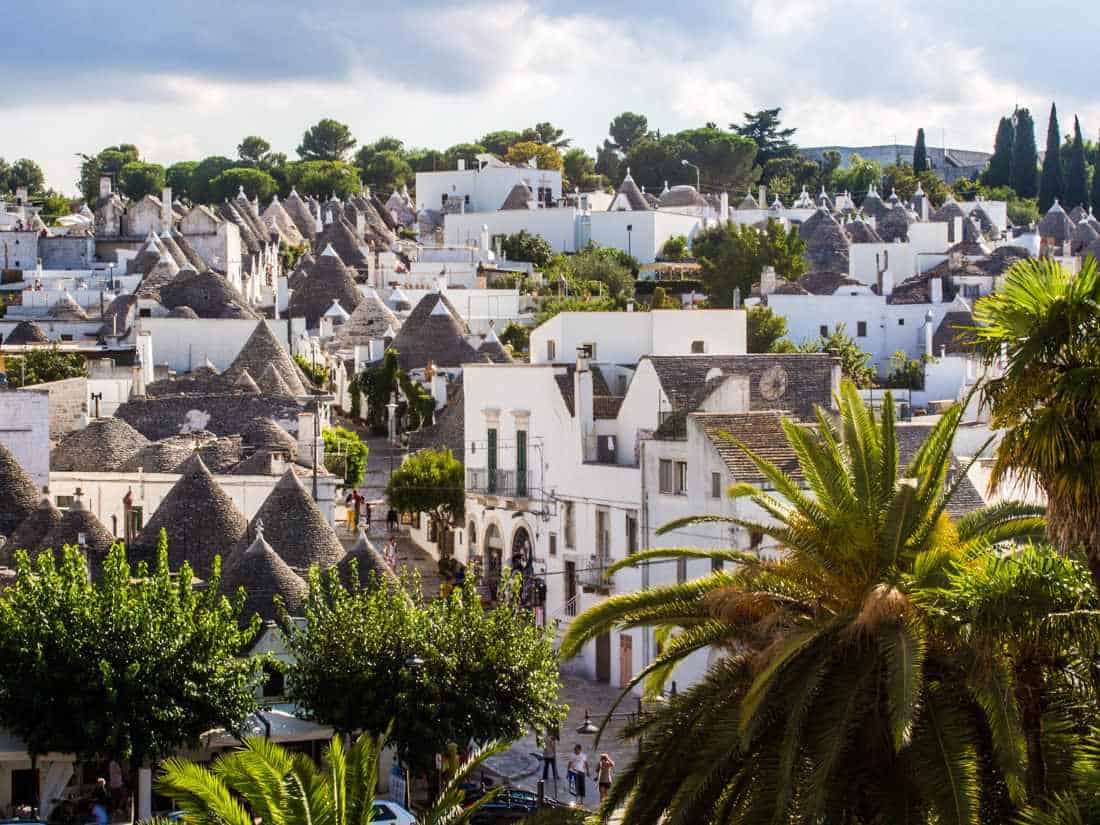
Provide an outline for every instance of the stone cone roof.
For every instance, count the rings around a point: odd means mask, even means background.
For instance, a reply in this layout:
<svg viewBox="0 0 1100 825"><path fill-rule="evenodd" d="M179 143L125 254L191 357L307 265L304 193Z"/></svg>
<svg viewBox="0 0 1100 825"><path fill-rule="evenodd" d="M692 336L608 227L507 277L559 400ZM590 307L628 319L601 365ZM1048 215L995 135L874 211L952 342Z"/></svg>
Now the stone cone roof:
<svg viewBox="0 0 1100 825"><path fill-rule="evenodd" d="M299 615L309 590L306 582L293 571L265 539L263 527L254 529L255 539L239 550L231 565L227 567L221 582L221 592L231 597L241 588L245 589L246 595L241 621L248 622L256 613L265 621L276 619L278 613L275 601L277 596L291 615Z"/></svg>
<svg viewBox="0 0 1100 825"><path fill-rule="evenodd" d="M82 533L85 540L84 548L86 560L91 577L98 580L101 576L103 564L116 539L103 525L94 514L84 506L83 502L77 499L72 506L43 538L37 548L38 552L49 550L59 553L64 546L79 546L79 539Z"/></svg>
<svg viewBox="0 0 1100 825"><path fill-rule="evenodd" d="M175 572L186 561L198 577L205 579L210 576L215 555L227 556L244 536L248 525L247 520L214 478L200 457L194 454L181 469L182 475L165 497L132 546L130 556L132 562L143 560L153 566L156 562L156 552L160 529L167 531L169 566Z"/></svg>
<svg viewBox="0 0 1100 825"><path fill-rule="evenodd" d="M145 241L134 258L127 262L126 269L126 274L138 274L147 275L167 251L156 234L150 232Z"/></svg>
<svg viewBox="0 0 1100 825"><path fill-rule="evenodd" d="M882 239L876 230L867 222L860 218L855 220L849 221L843 224L843 228L852 243L881 243Z"/></svg>
<svg viewBox="0 0 1100 825"><path fill-rule="evenodd" d="M294 396L295 394L281 376L279 372L273 364L268 364L263 373L256 382L261 394L272 396Z"/></svg>
<svg viewBox="0 0 1100 825"><path fill-rule="evenodd" d="M298 260L294 269L288 277L288 287L292 290L297 289L308 277L309 270L314 264L316 259L311 252L305 252Z"/></svg>
<svg viewBox="0 0 1100 825"><path fill-rule="evenodd" d="M1038 227L1038 234L1044 238L1052 238L1055 242L1060 244L1072 239L1074 227L1072 222L1056 199L1054 203L1040 221Z"/></svg>
<svg viewBox="0 0 1100 825"><path fill-rule="evenodd" d="M259 315L250 307L246 298L225 278L211 270L199 273L189 267L180 271L170 282L159 289L160 301L166 308L172 309L182 306L190 307L199 317L206 318L259 319Z"/></svg>
<svg viewBox="0 0 1100 825"><path fill-rule="evenodd" d="M822 223L835 220L830 212L825 208L819 207L813 214L799 225L799 236L802 240L807 241Z"/></svg>
<svg viewBox="0 0 1100 825"><path fill-rule="evenodd" d="M212 473L225 474L240 462L242 455L242 441L239 435L228 435L215 438L202 445L197 449L195 454L200 457ZM186 460L179 470L186 465Z"/></svg>
<svg viewBox="0 0 1100 825"><path fill-rule="evenodd" d="M625 201L631 211L652 211L651 206L633 179L628 168L627 173L617 190L610 206L617 206L621 201Z"/></svg>
<svg viewBox="0 0 1100 825"><path fill-rule="evenodd" d="M392 233L396 232L398 225L392 215L389 215L384 202L372 191L368 189L367 199L381 220L390 231Z"/></svg>
<svg viewBox="0 0 1100 825"><path fill-rule="evenodd" d="M199 445L195 436L190 434L173 436L151 443L140 450L119 468L124 472L135 472L140 469L148 473L171 473L178 472L180 467L195 451Z"/></svg>
<svg viewBox="0 0 1100 825"><path fill-rule="evenodd" d="M327 246L311 268L307 277L292 294L286 313L288 317L305 317L308 329L317 327L321 318L332 305L334 300L339 301L342 308L350 314L358 305L361 298L352 273L331 246Z"/></svg>
<svg viewBox="0 0 1100 825"><path fill-rule="evenodd" d="M209 267L203 258L182 233L177 230L173 230L171 234L171 238L179 249L183 252L191 268L200 273L208 271Z"/></svg>
<svg viewBox="0 0 1100 825"><path fill-rule="evenodd" d="M297 441L282 427L273 419L269 417L259 417L251 421L242 431L242 440L245 445L257 449L276 450L288 453L292 459L296 458L298 450Z"/></svg>
<svg viewBox="0 0 1100 825"><path fill-rule="evenodd" d="M383 557L372 545L361 525L355 543L347 552L345 556L336 566L339 578L344 586L349 589L358 589L375 583L388 582L397 583L397 577L393 570ZM357 569L354 577L352 567Z"/></svg>
<svg viewBox="0 0 1100 825"><path fill-rule="evenodd" d="M910 222L909 214L903 205L898 204L892 207L879 221L877 231L884 242L907 241Z"/></svg>
<svg viewBox="0 0 1100 825"><path fill-rule="evenodd" d="M431 293L421 299L392 342L390 348L396 350L401 368L407 370L425 368L430 361L440 367L456 367L463 364L481 361L476 352L465 339L468 329L445 296L440 293Z"/></svg>
<svg viewBox="0 0 1100 825"><path fill-rule="evenodd" d="M261 390L246 368L240 374L233 383L233 387L240 391L251 394L260 394Z"/></svg>
<svg viewBox="0 0 1100 825"><path fill-rule="evenodd" d="M948 197L943 204L930 215L929 220L936 222L953 222L956 217L965 218L965 214L954 198Z"/></svg>
<svg viewBox="0 0 1100 825"><path fill-rule="evenodd" d="M483 340L477 350L479 355L486 356L494 363L512 363L515 361L501 343L494 330L490 329L488 333Z"/></svg>
<svg viewBox="0 0 1100 825"><path fill-rule="evenodd" d="M5 444L0 441L0 535L10 536L24 520L30 516L38 507L40 495L31 479Z"/></svg>
<svg viewBox="0 0 1100 825"><path fill-rule="evenodd" d="M192 263L181 247L170 233L162 233L159 237L160 243L177 265L182 269L193 267Z"/></svg>
<svg viewBox="0 0 1100 825"><path fill-rule="evenodd" d="M514 185L499 208L500 211L515 210L527 210L533 208L535 199L533 192L526 184L521 181Z"/></svg>
<svg viewBox="0 0 1100 825"><path fill-rule="evenodd" d="M151 299L159 302L161 298L160 289L172 282L181 269L166 252L151 270L147 273L138 286L136 293L138 297Z"/></svg>
<svg viewBox="0 0 1100 825"><path fill-rule="evenodd" d="M739 210L754 210L760 208L755 198L751 194L747 194L736 207Z"/></svg>
<svg viewBox="0 0 1100 825"><path fill-rule="evenodd" d="M860 204L861 208L865 215L880 220L889 212L890 208L882 199L874 189L872 188Z"/></svg>
<svg viewBox="0 0 1100 825"><path fill-rule="evenodd" d="M387 330L399 331L402 323L395 314L381 299L373 287L367 287L365 293L347 321L336 330L336 338L339 345L349 348L357 344L366 345L368 341L384 338Z"/></svg>
<svg viewBox="0 0 1100 825"><path fill-rule="evenodd" d="M325 570L340 561L345 554L339 539L311 496L292 469L288 469L273 489L250 523L253 533L257 524L262 522L265 535L282 559L293 569L303 574L314 564ZM238 546L239 553L244 553L248 546L242 541ZM237 563L234 559L231 563L235 569Z"/></svg>
<svg viewBox="0 0 1100 825"><path fill-rule="evenodd" d="M396 240L396 224L387 209L372 196L359 195L350 199L344 210L345 218L354 229L357 225L356 220L357 215L362 215L364 223L364 239L372 242L377 246L388 250Z"/></svg>
<svg viewBox="0 0 1100 825"><path fill-rule="evenodd" d="M283 207L304 239L312 240L315 234L315 221L305 201L292 189L290 195L282 201Z"/></svg>
<svg viewBox="0 0 1100 825"><path fill-rule="evenodd" d="M1100 238L1100 234L1094 226L1086 220L1081 220L1075 225L1073 233L1073 248L1076 253L1088 247L1095 241Z"/></svg>
<svg viewBox="0 0 1100 825"><path fill-rule="evenodd" d="M806 240L806 258L809 265L809 271L838 272L848 273L849 265L849 242L838 222L830 215L827 220L823 220Z"/></svg>
<svg viewBox="0 0 1100 825"><path fill-rule="evenodd" d="M49 338L37 323L25 320L19 322L12 330L3 342L8 345L21 345L44 344L49 343Z"/></svg>
<svg viewBox="0 0 1100 825"><path fill-rule="evenodd" d="M39 505L8 537L6 542L0 549L0 566L10 566L13 562L15 550L24 549L29 553L34 552L41 542L57 525L61 519L61 513L53 503L47 493Z"/></svg>
<svg viewBox="0 0 1100 825"><path fill-rule="evenodd" d="M306 388L300 377L298 368L287 351L277 340L265 322L259 321L255 330L243 346L240 352L224 373L227 378L235 380L246 369L254 376L261 376L257 381L260 387L266 391L263 377L269 366L275 371L286 385L292 395L306 395Z"/></svg>
<svg viewBox="0 0 1100 825"><path fill-rule="evenodd" d="M174 307L170 310L167 316L168 318L179 319L187 319L192 320L200 317L194 309L186 305L182 305Z"/></svg>
<svg viewBox="0 0 1100 825"><path fill-rule="evenodd" d="M96 472L114 472L120 469L151 442L124 420L114 417L92 420L87 427L64 436L50 455L50 467L52 471L67 472L91 471Z"/></svg>
<svg viewBox="0 0 1100 825"><path fill-rule="evenodd" d="M994 222L988 212L980 202L970 211L970 217L977 221L984 236L988 238L992 239L1000 234L1000 229Z"/></svg>
<svg viewBox="0 0 1100 825"><path fill-rule="evenodd" d="M327 224L315 240L314 248L318 253L318 261L327 247L332 246L342 262L348 267L363 275L369 274L370 262L365 242L358 238L354 229L341 214L338 218Z"/></svg>
<svg viewBox="0 0 1100 825"><path fill-rule="evenodd" d="M278 234L283 242L289 246L300 246L304 241L303 235L276 195L261 216L265 224L272 230Z"/></svg>
<svg viewBox="0 0 1100 825"><path fill-rule="evenodd" d="M47 317L52 320L65 321L88 321L88 315L84 310L67 291L63 291L58 300L47 310Z"/></svg>

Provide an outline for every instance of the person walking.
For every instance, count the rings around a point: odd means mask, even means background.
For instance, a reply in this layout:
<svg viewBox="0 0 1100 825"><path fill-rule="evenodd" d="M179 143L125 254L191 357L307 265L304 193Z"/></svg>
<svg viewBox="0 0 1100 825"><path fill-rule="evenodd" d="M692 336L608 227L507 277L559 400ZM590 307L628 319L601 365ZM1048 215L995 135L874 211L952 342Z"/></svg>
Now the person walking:
<svg viewBox="0 0 1100 825"><path fill-rule="evenodd" d="M92 795L92 802L91 817L95 825L107 825L110 819L109 812L110 798L107 789L107 784L105 779L101 777L96 780L98 781Z"/></svg>
<svg viewBox="0 0 1100 825"><path fill-rule="evenodd" d="M112 807L115 814L120 814L124 809L127 798L127 794L121 766L116 760L111 760L108 767L109 779L109 788Z"/></svg>
<svg viewBox="0 0 1100 825"><path fill-rule="evenodd" d="M556 762L556 743L557 737L555 732L551 730L545 733L543 737L542 757L543 761L543 772L542 777L543 781L547 780L552 771L556 788L558 780L558 774Z"/></svg>
<svg viewBox="0 0 1100 825"><path fill-rule="evenodd" d="M387 518L387 526L390 533L396 532L398 523L398 515L396 510L392 507L388 509Z"/></svg>
<svg viewBox="0 0 1100 825"><path fill-rule="evenodd" d="M364 499L363 503L365 522L365 528L368 533L370 532L372 519L371 504Z"/></svg>
<svg viewBox="0 0 1100 825"><path fill-rule="evenodd" d="M610 790L613 780L613 770L615 766L614 762L607 753L601 753L597 769L597 782L601 806L603 804Z"/></svg>
<svg viewBox="0 0 1100 825"><path fill-rule="evenodd" d="M570 785L570 790L577 799L579 804L583 806L586 793L586 781L589 776L589 769L588 760L580 744L576 744L573 751L573 755L568 764L568 774Z"/></svg>
<svg viewBox="0 0 1100 825"><path fill-rule="evenodd" d="M353 490L346 495L345 500L345 511L346 529L350 532L354 532L355 528L355 520L354 503L355 491Z"/></svg>
<svg viewBox="0 0 1100 825"><path fill-rule="evenodd" d="M355 528L359 525L362 507L364 499L357 489L353 491L354 520Z"/></svg>

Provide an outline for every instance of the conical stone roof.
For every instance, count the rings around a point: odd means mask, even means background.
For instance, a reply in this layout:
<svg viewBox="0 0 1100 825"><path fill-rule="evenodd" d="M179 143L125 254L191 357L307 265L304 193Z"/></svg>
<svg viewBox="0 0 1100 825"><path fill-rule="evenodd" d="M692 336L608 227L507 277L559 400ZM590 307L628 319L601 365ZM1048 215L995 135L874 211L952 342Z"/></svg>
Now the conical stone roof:
<svg viewBox="0 0 1100 825"><path fill-rule="evenodd" d="M250 394L260 394L260 389L246 368L236 379L233 384L234 389Z"/></svg>
<svg viewBox="0 0 1100 825"><path fill-rule="evenodd" d="M253 531L255 538L248 545L241 548L232 565L226 568L221 584L222 592L231 597L242 588L247 592L241 620L248 622L257 613L265 622L277 618L276 597L280 600L287 611L294 616L300 615L308 590L306 582L293 571L266 540L264 534L264 525L254 522Z"/></svg>
<svg viewBox="0 0 1100 825"><path fill-rule="evenodd" d="M253 533L257 524L261 522L267 539L282 559L293 569L303 574L314 564L325 570L343 559L344 550L334 531L310 494L303 486L293 469L288 469L273 489L251 522ZM243 541L237 546L240 553L245 552L246 546Z"/></svg>
<svg viewBox="0 0 1100 825"><path fill-rule="evenodd" d="M390 347L398 352L398 362L403 370L423 369L430 362L440 367L455 367L481 360L465 338L468 328L458 320L458 314L442 293L432 293L424 296L404 323Z"/></svg>
<svg viewBox="0 0 1100 825"><path fill-rule="evenodd" d="M315 220L306 203L293 188L291 193L282 203L283 207L292 220L304 239L312 240L315 234Z"/></svg>
<svg viewBox="0 0 1100 825"><path fill-rule="evenodd" d="M868 193L861 203L861 208L865 215L872 217L877 221L882 219L888 212L890 208L882 199L873 187Z"/></svg>
<svg viewBox="0 0 1100 825"><path fill-rule="evenodd" d="M138 297L161 301L160 289L172 282L180 271L179 267L166 251L156 264L142 280L138 286L136 293Z"/></svg>
<svg viewBox="0 0 1100 825"><path fill-rule="evenodd" d="M214 478L200 457L194 454L181 469L182 475L165 497L132 546L130 555L132 563L143 559L152 566L157 561L155 556L161 528L167 533L169 566L175 572L186 561L198 577L205 579L210 576L215 555L220 555L224 558L240 543L248 527L248 521Z"/></svg>
<svg viewBox="0 0 1100 825"><path fill-rule="evenodd" d="M67 291L63 291L61 295L54 304L49 307L47 315L51 320L64 321L88 321L88 315L84 310Z"/></svg>
<svg viewBox="0 0 1100 825"><path fill-rule="evenodd" d="M1040 221L1038 227L1038 234L1043 238L1049 238L1061 245L1067 240L1072 240L1074 225L1056 199L1054 203Z"/></svg>
<svg viewBox="0 0 1100 825"><path fill-rule="evenodd" d="M37 323L25 320L19 322L12 330L3 342L8 345L24 345L45 344L49 343L49 338Z"/></svg>
<svg viewBox="0 0 1100 825"><path fill-rule="evenodd" d="M180 306L188 306L201 318L225 318L257 320L260 316L248 305L247 300L228 280L211 270L200 272L187 268L179 271L173 280L159 288L159 300L166 308L173 309Z"/></svg>
<svg viewBox="0 0 1100 825"><path fill-rule="evenodd" d="M378 551L372 545L362 527L360 526L355 544L347 552L345 556L336 566L341 583L347 588L360 588L383 582L397 583L397 577L393 570ZM354 566L356 575L352 576Z"/></svg>
<svg viewBox="0 0 1100 825"><path fill-rule="evenodd" d="M263 374L255 382L263 395L274 396L292 396L296 395L283 379L274 364L268 364L264 370Z"/></svg>
<svg viewBox="0 0 1100 825"><path fill-rule="evenodd" d="M127 422L114 416L91 421L85 428L73 432L63 437L50 456L50 467L52 471L67 472L113 472L119 470L150 442Z"/></svg>
<svg viewBox="0 0 1100 825"><path fill-rule="evenodd" d="M477 351L479 355L487 356L494 363L513 363L514 360L501 343L494 330L490 329L488 333L479 346Z"/></svg>
<svg viewBox="0 0 1100 825"><path fill-rule="evenodd" d="M294 269L288 277L288 289L295 290L308 278L309 270L314 264L316 260L314 256L311 252L305 252L298 260Z"/></svg>
<svg viewBox="0 0 1100 825"><path fill-rule="evenodd" d="M292 459L297 457L297 441L282 427L270 417L259 417L248 423L242 432L242 440L245 445L257 449L277 450L288 453Z"/></svg>
<svg viewBox="0 0 1100 825"><path fill-rule="evenodd" d="M361 275L369 274L370 262L364 242L357 237L355 230L341 214L337 218L326 225L314 242L314 249L321 253L331 246L345 265ZM318 262L323 255L318 254Z"/></svg>
<svg viewBox="0 0 1100 825"><path fill-rule="evenodd" d="M285 245L296 247L301 245L304 240L303 235L276 195L262 214L262 219L268 227L278 233Z"/></svg>
<svg viewBox="0 0 1100 825"><path fill-rule="evenodd" d="M5 444L0 441L0 535L9 536L27 518L35 511L39 503L39 494L33 482Z"/></svg>
<svg viewBox="0 0 1100 825"><path fill-rule="evenodd" d="M78 496L72 506L43 538L37 548L38 552L49 550L59 553L64 546L80 546L80 537L84 538L83 548L90 575L97 580L101 577L103 564L115 541L114 537L91 511L86 508Z"/></svg>
<svg viewBox="0 0 1100 825"><path fill-rule="evenodd" d="M0 549L0 566L13 564L15 550L24 549L29 553L34 552L41 542L57 525L61 519L61 513L53 503L50 496L46 493L37 508L14 530Z"/></svg>
<svg viewBox="0 0 1100 825"><path fill-rule="evenodd" d="M861 218L860 218L843 223L843 228L852 243L882 243L882 238L870 224Z"/></svg>
<svg viewBox="0 0 1100 825"><path fill-rule="evenodd" d="M402 323L393 312L381 299L373 287L366 287L365 293L347 321L336 330L336 340L340 346L349 348L355 345L365 345L370 341L384 338L387 331L398 331Z"/></svg>
<svg viewBox="0 0 1100 825"><path fill-rule="evenodd" d="M904 206L899 203L894 206L879 220L877 230L883 241L887 242L902 241L908 241L908 230L910 222L909 215Z"/></svg>
<svg viewBox="0 0 1100 825"><path fill-rule="evenodd" d="M306 389L299 375L298 369L285 348L277 340L265 322L260 321L224 375L233 381L246 369L250 372L261 388L265 390L263 377L270 365L286 385L292 395L306 395Z"/></svg>
<svg viewBox="0 0 1100 825"><path fill-rule="evenodd" d="M849 266L849 241L837 221L830 215L827 220L822 221L806 241L806 257L810 272L820 271L825 272L847 273Z"/></svg>
<svg viewBox="0 0 1100 825"><path fill-rule="evenodd" d="M288 317L305 317L308 329L317 327L321 318L332 305L333 301L338 301L343 309L349 313L354 311L361 299L361 295L356 286L352 272L345 265L332 246L326 246L317 259L306 278L293 293L288 304L287 313Z"/></svg>
<svg viewBox="0 0 1100 825"><path fill-rule="evenodd" d="M955 218L966 218L965 214L954 198L948 197L942 205L931 214L929 220L935 222L953 222Z"/></svg>

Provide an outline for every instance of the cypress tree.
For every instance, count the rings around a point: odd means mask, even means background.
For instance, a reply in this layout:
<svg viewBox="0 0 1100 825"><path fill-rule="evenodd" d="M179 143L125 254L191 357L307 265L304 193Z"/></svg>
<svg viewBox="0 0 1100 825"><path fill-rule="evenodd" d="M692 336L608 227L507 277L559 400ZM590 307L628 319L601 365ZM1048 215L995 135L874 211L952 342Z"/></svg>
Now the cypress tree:
<svg viewBox="0 0 1100 825"><path fill-rule="evenodd" d="M1037 159L1037 150L1035 141L1034 122L1027 108L1016 110L1011 171L1011 186L1020 198L1034 198L1038 192Z"/></svg>
<svg viewBox="0 0 1100 825"><path fill-rule="evenodd" d="M917 133L913 156L913 173L918 174L927 171L929 167L926 148L925 135L923 128L919 128Z"/></svg>
<svg viewBox="0 0 1100 825"><path fill-rule="evenodd" d="M1088 176L1083 139L1078 118L1075 115L1073 140L1069 153L1069 163L1064 188L1064 208L1068 211L1080 205L1088 209Z"/></svg>
<svg viewBox="0 0 1100 825"><path fill-rule="evenodd" d="M1100 161L1093 167L1093 173L1090 198L1092 212L1096 215L1100 215Z"/></svg>
<svg viewBox="0 0 1100 825"><path fill-rule="evenodd" d="M1011 174L1014 138L1014 128L1010 117L1001 117L995 139L994 151L984 175L984 182L991 187L1008 186L1012 184Z"/></svg>
<svg viewBox="0 0 1100 825"><path fill-rule="evenodd" d="M1060 158L1061 138L1057 115L1056 106L1052 103L1048 125L1046 148L1042 166L1039 190L1038 205L1040 214L1044 213L1049 210L1055 200L1064 197L1064 185Z"/></svg>

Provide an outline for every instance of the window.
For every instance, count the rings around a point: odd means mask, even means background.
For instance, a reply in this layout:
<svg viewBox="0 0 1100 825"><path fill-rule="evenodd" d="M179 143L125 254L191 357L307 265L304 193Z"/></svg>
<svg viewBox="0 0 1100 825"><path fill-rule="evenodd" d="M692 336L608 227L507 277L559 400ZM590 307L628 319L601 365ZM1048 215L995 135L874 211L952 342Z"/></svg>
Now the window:
<svg viewBox="0 0 1100 825"><path fill-rule="evenodd" d="M556 557L558 553L558 534L551 532L549 535L549 555L552 557Z"/></svg>
<svg viewBox="0 0 1100 825"><path fill-rule="evenodd" d="M721 474L720 472L711 472L711 498L721 498L722 493Z"/></svg>
<svg viewBox="0 0 1100 825"><path fill-rule="evenodd" d="M470 197L468 194L464 196L464 205L468 207L470 204Z"/></svg>
<svg viewBox="0 0 1100 825"><path fill-rule="evenodd" d="M687 491L687 462L676 462L675 471L674 491L676 495L686 495Z"/></svg>
<svg viewBox="0 0 1100 825"><path fill-rule="evenodd" d="M638 519L636 513L631 512L626 514L627 553L632 554L638 551Z"/></svg>
<svg viewBox="0 0 1100 825"><path fill-rule="evenodd" d="M75 498L71 495L56 495L56 504L59 510L66 510L72 507Z"/></svg>
<svg viewBox="0 0 1100 825"><path fill-rule="evenodd" d="M670 494L673 492L673 464L671 460L661 459L659 462L659 493Z"/></svg>
<svg viewBox="0 0 1100 825"><path fill-rule="evenodd" d="M589 342L581 345L581 349L584 351L585 357L591 360L595 360L597 350L595 342Z"/></svg>
<svg viewBox="0 0 1100 825"><path fill-rule="evenodd" d="M548 340L546 345L547 349L547 360L551 362L556 361L556 342L553 340Z"/></svg>
<svg viewBox="0 0 1100 825"><path fill-rule="evenodd" d="M859 321L857 324L857 337L867 337L867 322L863 321Z"/></svg>
<svg viewBox="0 0 1100 825"><path fill-rule="evenodd" d="M967 298L976 298L981 297L980 288L978 284L963 284L963 296Z"/></svg>
<svg viewBox="0 0 1100 825"><path fill-rule="evenodd" d="M72 334L62 334L59 339L63 342L70 342L74 340Z"/></svg>
<svg viewBox="0 0 1100 825"><path fill-rule="evenodd" d="M903 318L899 318L898 321L898 326L904 326L905 324L905 319Z"/></svg>
<svg viewBox="0 0 1100 825"><path fill-rule="evenodd" d="M491 493L496 491L497 487L497 438L498 432L496 428L488 428L487 433L487 491Z"/></svg>
<svg viewBox="0 0 1100 825"><path fill-rule="evenodd" d="M819 333L822 338L828 337L828 325L821 325L819 328Z"/></svg>
<svg viewBox="0 0 1100 825"><path fill-rule="evenodd" d="M265 681L262 687L262 695L264 699L268 698L283 697L285 694L285 677L282 668L276 664L268 663L263 666L264 677Z"/></svg>
<svg viewBox="0 0 1100 825"><path fill-rule="evenodd" d="M576 546L575 535L575 507L573 501L564 502L565 540L565 544L566 548L572 549Z"/></svg>
<svg viewBox="0 0 1100 825"><path fill-rule="evenodd" d="M516 497L527 497L527 432L519 429L516 433Z"/></svg>
<svg viewBox="0 0 1100 825"><path fill-rule="evenodd" d="M151 308L139 308L139 317L144 318L151 318Z"/></svg>
<svg viewBox="0 0 1100 825"><path fill-rule="evenodd" d="M443 206L445 206L448 200L448 195L447 193L443 193L441 198L441 202Z"/></svg>
<svg viewBox="0 0 1100 825"><path fill-rule="evenodd" d="M694 354L701 354L705 352L705 342L702 340L694 340L691 344L691 352Z"/></svg>
<svg viewBox="0 0 1100 825"><path fill-rule="evenodd" d="M610 524L608 511L600 509L596 513L596 557L598 561L605 562L610 559Z"/></svg>

